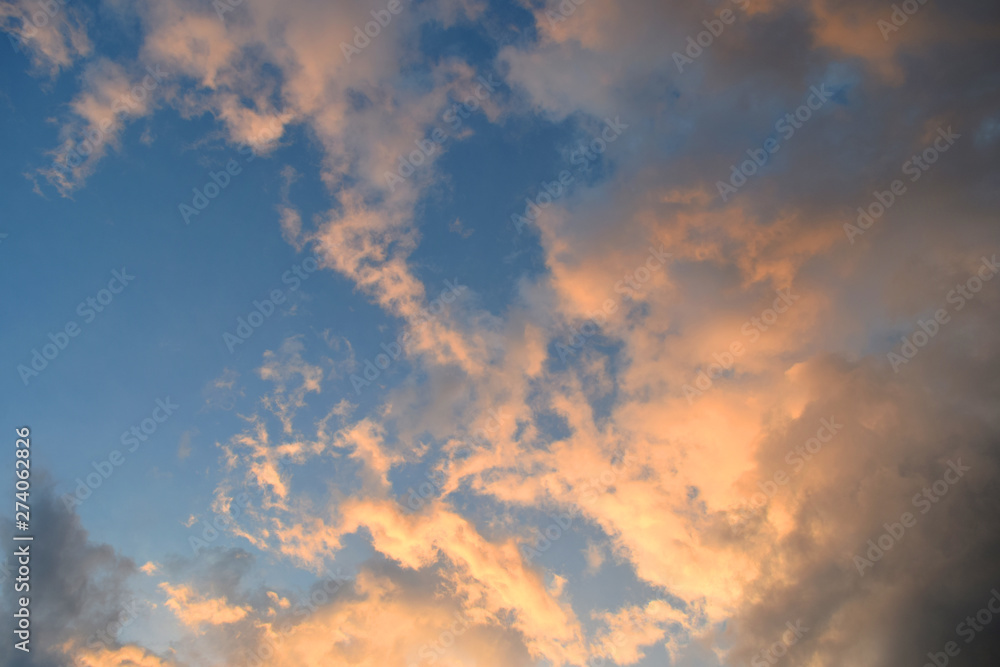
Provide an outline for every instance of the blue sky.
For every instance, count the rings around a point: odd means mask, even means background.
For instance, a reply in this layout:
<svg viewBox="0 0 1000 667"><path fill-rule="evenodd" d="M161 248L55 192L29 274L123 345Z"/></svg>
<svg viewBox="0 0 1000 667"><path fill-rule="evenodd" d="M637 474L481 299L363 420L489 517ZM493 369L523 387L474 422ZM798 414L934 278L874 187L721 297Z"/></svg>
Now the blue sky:
<svg viewBox="0 0 1000 667"><path fill-rule="evenodd" d="M37 558L34 652L0 649L6 665L191 665L293 664L550 666L577 665L914 664L949 639L960 610L989 596L992 513L983 511L996 468L995 364L996 128L995 41L978 33L956 43L950 36L974 24L996 26L996 12L973 2L921 6L897 32L879 31L893 7L858 3L511 2L418 0L387 14L380 3L247 0L220 15L211 2L107 0L46 5L19 0L3 3L0 77L3 319L3 424L30 426ZM958 456L975 463L969 477L907 536L912 546L859 573L857 554ZM958 136L863 235L856 219L946 127ZM770 494L768 482L829 415L847 424L811 465ZM941 306L953 316L903 365L892 360ZM981 291L960 311L946 297L978 274ZM989 639L962 648L969 665L995 654ZM336 571L347 583L299 613ZM355 28L379 33L347 59ZM820 85L830 95L803 117L801 108ZM689 39L703 41L700 55L678 68ZM790 136L778 128L798 108L801 121ZM943 579L957 582L943 600L933 592ZM400 157L420 163L400 181ZM803 637L785 632L797 620L811 627ZM767 321L750 341L742 325ZM775 138L765 165L752 161ZM765 490L765 509L745 512ZM775 294L796 294L781 311Z"/></svg>

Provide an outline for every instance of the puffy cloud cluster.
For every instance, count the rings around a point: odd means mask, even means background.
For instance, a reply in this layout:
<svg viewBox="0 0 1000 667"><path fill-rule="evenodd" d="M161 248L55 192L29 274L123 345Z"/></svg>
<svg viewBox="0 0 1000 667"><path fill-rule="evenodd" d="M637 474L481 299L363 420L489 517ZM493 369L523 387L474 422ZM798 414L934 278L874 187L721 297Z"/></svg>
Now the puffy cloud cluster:
<svg viewBox="0 0 1000 667"><path fill-rule="evenodd" d="M440 664L586 665L597 655L627 666L660 649L675 658L743 664L770 647L800 618L810 630L787 649L789 664L913 665L952 637L952 627L996 585L997 370L1000 293L985 291L898 374L884 355L1000 245L995 222L997 165L995 63L997 12L970 1L926 7L886 40L876 22L893 10L859 2L751 2L683 73L671 55L715 13L689 3L641 1L531 4L537 38L502 48L493 63L511 92L482 102L485 119L497 124L514 115L572 124L580 138L593 136L610 117L629 124L606 158L615 168L542 211L533 223L546 271L517 279L515 295L500 316L464 299L437 319L418 324L432 288L418 278L411 259L422 238L415 221L418 201L441 177L433 159L391 190L384 181L455 99L466 98L482 71L453 56L428 63L420 86L402 85L405 67L419 61L420 25L468 23L485 11L477 2L419 2L348 63L332 37L368 20L367 4L246 1L222 23L206 5L171 0L132 7L145 30L140 60L177 74L160 99L192 116L211 111L234 143L271 144L292 124L306 125L323 149L322 176L337 204L310 227L288 203L275 223L295 247L313 246L330 268L414 334L414 379L391 389L380 408L360 417L334 406L326 419L303 430L295 416L306 404L324 403L323 373L297 339L265 357L259 376L275 385L246 429L222 445L227 478L219 482L221 508L229 490L243 484L262 492L235 530L264 553L321 573L358 536L372 552L354 579L304 615L281 607L282 595L236 590L197 595L183 579L161 584L177 619L232 660L248 646L266 664ZM523 547L537 539L520 521L534 511L576 516L577 528L607 540L617 574L591 553L589 574L551 559L533 563ZM892 218L852 245L842 228L944 125L963 136L893 207ZM722 202L715 186L821 83L835 92L736 195ZM972 469L862 576L853 561L960 457ZM89 63L70 128L120 127L110 104L129 79L120 65ZM586 576L607 576L648 593L592 609L583 601ZM428 469L438 474L435 495L416 513L400 505L406 473ZM343 471L344 484L318 488L300 482L307 467L322 462ZM825 419L844 426L807 460L802 452ZM505 417L471 449L463 446L492 410ZM967 659L991 655L996 642L987 636L962 651ZM784 312L772 307L781 292L797 295ZM647 260L662 248L671 258L653 270ZM83 664L115 664L100 649ZM765 488L767 500L748 513L749 500ZM695 400L682 389L704 376Z"/></svg>

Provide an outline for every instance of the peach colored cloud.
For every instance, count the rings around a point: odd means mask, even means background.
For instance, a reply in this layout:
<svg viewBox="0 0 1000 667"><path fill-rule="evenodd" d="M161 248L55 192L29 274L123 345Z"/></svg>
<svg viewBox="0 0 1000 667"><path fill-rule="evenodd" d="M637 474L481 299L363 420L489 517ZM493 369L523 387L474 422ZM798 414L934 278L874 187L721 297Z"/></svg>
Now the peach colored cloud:
<svg viewBox="0 0 1000 667"><path fill-rule="evenodd" d="M166 581L158 585L167 596L166 607L170 609L181 623L190 628L197 631L203 625L224 625L234 623L244 618L251 610L247 607L235 606L231 605L224 599L208 597L200 594L189 586L185 585L172 585Z"/></svg>

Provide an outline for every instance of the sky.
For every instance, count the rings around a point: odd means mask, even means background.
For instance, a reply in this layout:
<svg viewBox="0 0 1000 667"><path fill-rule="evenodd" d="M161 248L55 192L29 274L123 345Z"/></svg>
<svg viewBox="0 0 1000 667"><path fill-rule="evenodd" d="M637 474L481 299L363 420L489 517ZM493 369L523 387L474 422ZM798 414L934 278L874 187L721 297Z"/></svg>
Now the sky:
<svg viewBox="0 0 1000 667"><path fill-rule="evenodd" d="M159 0L4 0L0 6L0 158L1 420L10 448L2 523L0 664L21 667L429 667L981 666L1000 659L1000 278L1000 6L981 1L675 0ZM15 460L30 449L30 590L18 592ZM16 633L20 608L30 609L30 643Z"/></svg>

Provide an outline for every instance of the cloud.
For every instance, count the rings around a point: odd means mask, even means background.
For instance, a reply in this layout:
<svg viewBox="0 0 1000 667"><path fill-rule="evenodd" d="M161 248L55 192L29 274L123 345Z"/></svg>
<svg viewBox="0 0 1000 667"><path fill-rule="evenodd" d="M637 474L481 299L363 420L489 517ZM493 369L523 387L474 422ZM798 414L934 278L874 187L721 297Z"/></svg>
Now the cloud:
<svg viewBox="0 0 1000 667"><path fill-rule="evenodd" d="M734 665L752 661L801 619L810 631L787 650L789 664L913 664L952 638L954 625L986 599L996 580L996 390L998 291L989 286L897 374L884 357L998 246L995 221L996 144L967 139L994 120L995 16L964 2L921 11L892 42L877 34L876 9L857 3L753 3L683 72L672 55L715 14L679 3L637 2L627 6L590 0L561 21L549 21L555 2L532 8L538 38L502 48L495 63L510 91L483 101L483 118L497 125L517 115L590 142L612 123L627 126L594 164L596 174L538 215L531 228L545 269L514 278L509 302L489 311L472 291L431 319L423 315L436 290L414 268L423 237L416 221L421 199L442 185L435 154L393 188L385 181L482 74L455 56L423 62L415 47L422 24L453 25L480 15L478 4L420 3L349 64L329 35L367 20L368 6L249 2L225 23L185 2L162 2L143 12L143 58L171 66L188 82L163 97L185 115L216 114L229 140L275 145L292 123L306 126L323 153L320 177L336 202L307 222L289 199L293 175L287 171L276 226L296 249L311 245L330 268L412 335L412 372L364 414L327 393L323 369L299 337L264 355L258 376L272 385L243 430L224 443L214 508L229 513L231 490L244 486L261 494L232 530L268 556L319 573L358 542L370 555L353 581L284 628L298 598L291 592L240 588L248 560L243 552L212 552L213 589L204 593L174 570L164 587L169 607L194 634L203 629L227 654L252 635L256 652L281 645L270 661L407 664L432 655L455 662L576 665L597 654L632 665L662 649L678 662L703 649ZM606 543L624 582L651 595L588 609L573 568L558 561L563 549L599 575L604 553L560 541L541 563L527 557L531 515L571 516L580 540ZM880 195L943 126L967 135L856 245L843 238L843 224ZM122 65L97 60L87 66L64 139L109 122L108 146L124 123L112 104L131 79ZM862 577L854 560L959 458L972 468ZM818 85L830 87L829 100L789 135L779 129ZM826 419L844 425L810 460L801 454ZM337 483L309 484L299 472L322 461L337 471ZM415 481L434 487L416 512L396 502ZM206 388L237 400L230 372ZM964 654L985 658L996 646L985 636ZM299 424L310 405L328 416L304 430ZM413 63L421 62L421 85L399 85ZM721 197L718 185L745 176L733 198ZM964 41L953 37L977 15L983 25ZM757 160L768 140L781 136L780 150ZM129 569L105 552L102 567Z"/></svg>
<svg viewBox="0 0 1000 667"><path fill-rule="evenodd" d="M283 422L286 434L291 431L291 420L296 410L304 405L305 396L309 393L321 391L321 382L324 374L320 367L308 364L301 356L304 346L298 338L289 338L284 341L278 352L268 351L264 352L264 364L257 370L261 379L272 382L276 385L273 393L264 399L264 406L272 410ZM302 381L290 390L288 385L298 377Z"/></svg>
<svg viewBox="0 0 1000 667"><path fill-rule="evenodd" d="M189 457L192 451L191 439L199 433L198 428L187 430L182 433L178 443L178 458L183 460Z"/></svg>
<svg viewBox="0 0 1000 667"><path fill-rule="evenodd" d="M134 65L127 68L106 58L99 58L86 64L81 75L81 91L70 105L73 114L60 127L62 145L49 153L52 158L52 165L38 170L65 196L77 189L94 170L109 148L119 148L120 134L127 121L146 115L154 108L154 98L162 94L161 81L168 75L157 68L141 69Z"/></svg>
<svg viewBox="0 0 1000 667"><path fill-rule="evenodd" d="M0 28L7 33L16 53L23 49L30 53L33 67L40 72L45 71L53 78L60 70L71 67L77 59L88 56L92 48L86 29L86 10L56 0L46 3L30 2L26 0L11 0L0 5Z"/></svg>
<svg viewBox="0 0 1000 667"><path fill-rule="evenodd" d="M318 603L291 602L289 609L277 610L276 619L257 623L254 644L240 652L241 657L254 655L266 665L282 665L290 661L302 664L351 661L355 664L369 666L389 664L418 665L441 660L442 664L475 658L477 663L490 667L524 663L529 658L515 633L465 610L448 597L438 594L445 582L433 574L407 572L388 565L373 565L362 570L348 587L317 585L309 597Z"/></svg>
<svg viewBox="0 0 1000 667"><path fill-rule="evenodd" d="M250 610L246 607L235 606L227 603L224 599L207 597L198 593L185 585L173 586L166 581L158 585L168 597L165 604L184 625L195 630L199 629L202 624L217 625L223 625L233 623L244 618Z"/></svg>
<svg viewBox="0 0 1000 667"><path fill-rule="evenodd" d="M120 646L114 633L123 610L133 604L128 580L139 571L133 561L120 555L110 545L91 542L77 515L55 496L51 481L43 470L35 470L32 477L31 502L31 523L36 540L18 544L28 546L30 557L30 588L20 592L30 598L31 640L29 654L15 649L12 641L0 645L0 663L14 667L55 667L77 658L94 667L119 664L126 658L134 660L136 664L160 666L170 664L138 646ZM4 596L2 606L7 619L13 619L12 596ZM6 534L13 534L13 523L4 518ZM9 635L13 636L13 620L6 623ZM8 555L8 563L17 566L16 559Z"/></svg>

